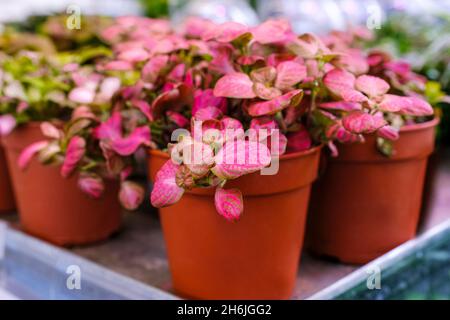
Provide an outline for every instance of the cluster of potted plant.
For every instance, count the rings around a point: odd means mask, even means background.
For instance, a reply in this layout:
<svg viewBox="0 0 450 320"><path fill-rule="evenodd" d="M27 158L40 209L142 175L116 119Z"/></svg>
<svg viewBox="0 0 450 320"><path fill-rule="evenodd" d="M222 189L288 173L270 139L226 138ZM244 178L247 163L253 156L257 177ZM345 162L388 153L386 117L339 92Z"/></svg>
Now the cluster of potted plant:
<svg viewBox="0 0 450 320"><path fill-rule="evenodd" d="M171 30L168 21L135 17L122 17L101 31L113 54L97 56L85 64L66 60L49 79L61 86L54 114L44 115L54 104L48 97L52 89L28 82L49 69L25 70L25 75L12 75L28 94L7 101L0 126L9 129L22 121L22 112L39 114L29 119L42 122L22 125L3 139L19 205L20 220L26 230L60 244L88 242L104 238L119 227L120 216L117 199L128 209L135 209L143 199L143 188L127 179L136 166L135 156L143 147L148 150L149 179L153 181L150 203L159 208L175 291L185 296L199 298L289 298L294 287L303 241L310 194L313 193L307 233L308 245L317 254L334 256L346 262L366 262L414 236L418 217L427 158L434 146L434 129L438 120L433 117L433 109L423 98L424 79L378 52L367 54L354 46L355 40L368 36L359 29L347 34L333 33L322 39L311 34L296 35L285 20L269 20L253 28L232 22L218 24L198 18L188 19L180 31ZM29 88L46 88L34 105ZM315 188L310 188L318 176L321 153L323 157L323 172ZM44 213L56 210L58 214L45 218ZM21 201L20 197L31 196L36 198Z"/></svg>

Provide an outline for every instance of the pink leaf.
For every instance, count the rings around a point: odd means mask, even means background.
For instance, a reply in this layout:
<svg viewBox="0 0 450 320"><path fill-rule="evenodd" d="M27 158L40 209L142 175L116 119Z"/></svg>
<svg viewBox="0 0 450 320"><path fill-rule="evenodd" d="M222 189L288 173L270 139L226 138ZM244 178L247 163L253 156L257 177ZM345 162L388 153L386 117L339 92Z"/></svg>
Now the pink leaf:
<svg viewBox="0 0 450 320"><path fill-rule="evenodd" d="M225 98L221 97L216 97L211 89L200 90L200 89L195 91L194 97L194 101L191 113L195 115L198 110L207 107L212 107L210 106L217 107L223 113L227 113L227 102Z"/></svg>
<svg viewBox="0 0 450 320"><path fill-rule="evenodd" d="M159 55L150 59L144 66L142 70L142 79L147 82L154 83L157 79L160 73L163 69L163 68L167 66L169 58L167 55Z"/></svg>
<svg viewBox="0 0 450 320"><path fill-rule="evenodd" d="M292 105L297 105L300 101L303 95L303 91L299 89L298 90L294 90L287 93L272 100L268 101L256 102L249 105L248 111L249 115L257 117L258 116L268 115L272 115Z"/></svg>
<svg viewBox="0 0 450 320"><path fill-rule="evenodd" d="M258 171L263 168L269 165L271 161L271 157L269 149L265 145L255 141L238 140L236 141L232 141L226 142L216 155L215 160L216 165L211 170L216 176L222 179L234 179L246 174Z"/></svg>
<svg viewBox="0 0 450 320"><path fill-rule="evenodd" d="M207 107L205 107L198 110L197 111L194 115L195 119L199 120L204 121L221 118L223 114L222 114L221 110L215 107L211 106Z"/></svg>
<svg viewBox="0 0 450 320"><path fill-rule="evenodd" d="M399 137L399 130L391 126L387 125L378 130L377 133L378 136L393 141L398 139Z"/></svg>
<svg viewBox="0 0 450 320"><path fill-rule="evenodd" d="M158 172L156 176L155 181L151 195L151 204L155 207L159 208L171 205L179 201L182 196L184 192L184 189L179 187L176 183L176 175L178 170L180 166L172 162L170 158L163 166Z"/></svg>
<svg viewBox="0 0 450 320"><path fill-rule="evenodd" d="M129 71L134 69L133 64L127 61L114 60L116 61L111 61L107 63L103 66L103 69L109 71Z"/></svg>
<svg viewBox="0 0 450 320"><path fill-rule="evenodd" d="M52 124L48 122L42 122L40 126L41 132L42 132L44 136L55 139L59 139L61 136L61 132Z"/></svg>
<svg viewBox="0 0 450 320"><path fill-rule="evenodd" d="M149 58L149 54L145 49L139 48L134 48L123 51L118 56L119 61L120 60L125 61L132 63L140 62L145 60Z"/></svg>
<svg viewBox="0 0 450 320"><path fill-rule="evenodd" d="M287 142L287 153L303 151L310 149L312 145L312 141L308 131L302 126L302 128L298 131L293 133L289 133L287 136L288 141Z"/></svg>
<svg viewBox="0 0 450 320"><path fill-rule="evenodd" d="M233 221L238 220L241 215L243 211L243 198L241 192L237 189L224 189L217 186L215 193L215 206L218 213L228 221Z"/></svg>
<svg viewBox="0 0 450 320"><path fill-rule="evenodd" d="M324 83L327 88L335 95L340 96L343 91L351 89L354 90L355 80L355 76L352 74L344 70L336 68L337 69L333 69L326 74L324 78Z"/></svg>
<svg viewBox="0 0 450 320"><path fill-rule="evenodd" d="M249 32L249 28L246 26L236 22L226 22L221 24L214 28L210 29L202 35L202 39L206 41L214 39L219 42L226 43L230 42L234 40L245 33Z"/></svg>
<svg viewBox="0 0 450 320"><path fill-rule="evenodd" d="M35 154L39 152L45 148L49 145L49 142L44 140L45 141L40 141L33 143L25 148L21 153L18 159L18 165L20 169L24 170L28 165Z"/></svg>
<svg viewBox="0 0 450 320"><path fill-rule="evenodd" d="M280 89L273 87L269 87L262 83L258 82L254 84L254 91L259 98L266 100L271 100L276 98L283 94L282 93Z"/></svg>
<svg viewBox="0 0 450 320"><path fill-rule="evenodd" d="M400 96L388 94L386 94L381 102L378 106L380 110L387 112L397 112L401 110L410 108L411 102L411 100L407 97Z"/></svg>
<svg viewBox="0 0 450 320"><path fill-rule="evenodd" d="M72 101L77 103L88 104L92 103L94 101L95 95L95 91L89 88L85 87L79 87L72 89L72 90L69 94L68 98Z"/></svg>
<svg viewBox="0 0 450 320"><path fill-rule="evenodd" d="M63 164L61 168L61 175L65 178L69 177L79 162L83 157L85 153L86 149L86 141L82 138L78 136L73 136L70 140L67 147L65 157Z"/></svg>
<svg viewBox="0 0 450 320"><path fill-rule="evenodd" d="M409 99L410 103L404 106L403 107L400 111L400 113L407 115L418 116L428 116L433 114L434 113L433 109L429 103L420 98L416 97L410 97L406 98Z"/></svg>
<svg viewBox="0 0 450 320"><path fill-rule="evenodd" d="M130 210L134 210L139 207L142 202L144 198L144 189L139 185L133 182L129 181L122 181L119 193L119 198L120 202L125 209Z"/></svg>
<svg viewBox="0 0 450 320"><path fill-rule="evenodd" d="M124 156L128 156L133 154L137 149L143 145L149 145L151 140L150 129L148 126L142 126L134 129L128 136L124 137L117 138L110 141L111 148L120 155Z"/></svg>
<svg viewBox="0 0 450 320"><path fill-rule="evenodd" d="M0 115L0 136L4 136L9 134L16 126L16 122L15 118L11 115L10 114L6 114L4 115Z"/></svg>
<svg viewBox="0 0 450 320"><path fill-rule="evenodd" d="M361 106L359 103L353 102L339 101L335 102L334 101L330 102L327 102L319 104L319 107L324 109L333 110L351 111L354 110L361 110Z"/></svg>
<svg viewBox="0 0 450 320"><path fill-rule="evenodd" d="M306 78L307 74L306 66L296 62L292 61L285 61L278 64L277 69L277 77L275 82L275 86L281 90L285 90L289 89L301 81Z"/></svg>
<svg viewBox="0 0 450 320"><path fill-rule="evenodd" d="M345 89L341 91L340 95L344 101L358 103L360 103L368 101L368 99L365 95L358 91L353 89Z"/></svg>
<svg viewBox="0 0 450 320"><path fill-rule="evenodd" d="M120 79L115 77L106 77L102 82L100 86L99 95L100 99L105 102L109 102L109 101L118 90L120 89L121 83Z"/></svg>
<svg viewBox="0 0 450 320"><path fill-rule="evenodd" d="M359 134L364 133L369 133L373 132L386 125L386 121L382 117L374 116L362 111L353 111L343 118L342 122L344 127L349 131L353 133Z"/></svg>
<svg viewBox="0 0 450 320"><path fill-rule="evenodd" d="M111 116L107 119L107 121L101 123L94 131L94 136L98 139L104 139L108 140L119 139L121 136L122 131L121 124L121 116L120 112L115 111L117 112L113 112Z"/></svg>
<svg viewBox="0 0 450 320"><path fill-rule="evenodd" d="M189 120L184 116L180 113L169 110L169 111L166 112L167 117L171 122L175 123L178 127L182 128L186 127L189 123Z"/></svg>
<svg viewBox="0 0 450 320"><path fill-rule="evenodd" d="M355 85L358 90L364 93L370 97L374 97L381 96L388 92L389 88L389 84L384 80L380 78L372 76L366 75L360 75L356 80Z"/></svg>
<svg viewBox="0 0 450 320"><path fill-rule="evenodd" d="M290 24L287 20L281 19L272 19L266 21L253 29L252 31L255 41L256 41L262 44L267 44L281 42L285 41L288 37L291 32L291 28Z"/></svg>
<svg viewBox="0 0 450 320"><path fill-rule="evenodd" d="M83 192L92 197L96 199L97 199L101 196L104 191L104 183L101 177L95 174L91 173L80 173L80 175L78 181L78 186Z"/></svg>
<svg viewBox="0 0 450 320"><path fill-rule="evenodd" d="M223 97L234 98L247 99L257 97L253 91L253 83L250 78L246 74L242 73L232 73L224 76L218 80L215 86L214 91L214 95L217 97Z"/></svg>

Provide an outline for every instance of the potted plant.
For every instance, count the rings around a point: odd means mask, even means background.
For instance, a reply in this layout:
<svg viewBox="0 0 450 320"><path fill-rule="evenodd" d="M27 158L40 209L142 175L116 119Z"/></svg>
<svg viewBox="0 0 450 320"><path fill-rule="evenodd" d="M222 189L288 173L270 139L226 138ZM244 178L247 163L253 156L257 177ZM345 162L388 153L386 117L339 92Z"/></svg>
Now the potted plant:
<svg viewBox="0 0 450 320"><path fill-rule="evenodd" d="M427 159L434 149L435 137L435 128L439 121L433 114L433 108L423 99L426 79L414 73L406 63L392 60L383 52L374 52L366 56L357 49L348 49L360 54L370 75L360 75L354 70L335 69L327 73L324 78L324 84L336 105L346 106L343 111L342 126L362 143L348 144L341 140L338 144L339 155L333 158L329 156L324 163L325 170L314 188L308 226L308 244L311 250L317 254L331 256L348 263L365 263L383 254L415 236L421 205Z"/></svg>
<svg viewBox="0 0 450 320"><path fill-rule="evenodd" d="M132 155L128 153L117 153L100 134L103 123L110 117L116 126L114 135L122 130L121 125L127 125L122 134L128 133L135 118L122 122L113 109L112 97L121 87L121 79L95 71L95 62L102 61L95 54L88 57L81 55L72 56L65 54L45 57L37 52L22 51L14 56L5 58L2 69L5 73L5 95L2 107L6 110L8 117L17 128L2 139L15 192L22 227L28 232L59 245L84 244L104 239L117 230L121 223L121 211L119 197L128 209L136 208L142 190L134 184L125 180L133 168ZM38 153L40 161L52 165L44 166L31 157ZM127 143L116 136L107 138Z"/></svg>
<svg viewBox="0 0 450 320"><path fill-rule="evenodd" d="M386 100L389 106L400 100L405 105L397 108L397 113L429 112L428 105L421 100L388 94L384 80L368 75L369 67L362 53L351 50L343 42L338 47L328 46L312 34L295 35L284 20L270 20L252 29L236 23L215 24L209 21L194 18L187 21L182 33L169 32L159 20L140 20L143 29L158 30L157 39L135 38L116 49L125 53L114 62L114 66L142 67L138 88L151 88L145 99L141 94L144 90L134 90L136 99L144 99L148 104L139 103L148 113L153 145L149 158L149 171L154 183L151 199L153 205L160 208L160 216L168 251L169 261L175 290L182 295L195 298L289 298L295 282L302 243L311 182L315 181L321 145L326 144L334 154L338 152L333 140L355 142L362 140L363 133L377 131L390 138L394 130L386 119L390 113L370 112L376 101ZM338 100L339 92L331 92L329 82L338 88L347 88L346 93L366 101ZM279 169L276 175L259 175L258 170L273 166L279 157ZM124 24L112 26L117 34L123 34ZM372 92L370 88L381 83L382 89ZM137 28L133 30L135 35L146 34ZM347 70L358 73L358 79Z"/></svg>

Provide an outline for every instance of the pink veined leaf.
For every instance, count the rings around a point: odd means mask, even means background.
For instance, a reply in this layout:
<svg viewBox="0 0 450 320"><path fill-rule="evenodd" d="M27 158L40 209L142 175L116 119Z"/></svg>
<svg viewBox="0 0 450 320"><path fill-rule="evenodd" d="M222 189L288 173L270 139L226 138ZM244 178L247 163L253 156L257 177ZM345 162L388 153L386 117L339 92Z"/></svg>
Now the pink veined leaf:
<svg viewBox="0 0 450 320"><path fill-rule="evenodd" d="M335 123L335 124L329 127L325 133L327 138L331 139L335 139L340 142L344 143L348 143L363 142L364 140L363 136L359 134L352 133L348 131L341 125L337 123Z"/></svg>
<svg viewBox="0 0 450 320"><path fill-rule="evenodd" d="M345 89L340 92L340 95L344 101L350 102L361 103L368 101L368 98L362 93L356 90L352 89Z"/></svg>
<svg viewBox="0 0 450 320"><path fill-rule="evenodd" d="M175 123L178 127L182 128L186 127L189 123L189 120L184 116L180 113L169 110L169 111L166 112L167 117L171 122Z"/></svg>
<svg viewBox="0 0 450 320"><path fill-rule="evenodd" d="M119 195L119 200L123 207L128 210L136 210L143 201L144 197L144 189L139 185L133 182L129 181L123 181L120 188Z"/></svg>
<svg viewBox="0 0 450 320"><path fill-rule="evenodd" d="M259 98L266 100L271 100L276 98L282 95L282 91L280 89L273 87L269 87L264 84L265 83L256 82L254 85L254 91Z"/></svg>
<svg viewBox="0 0 450 320"><path fill-rule="evenodd" d="M82 138L78 136L75 136L70 139L66 151L65 159L61 168L61 175L65 178L69 177L70 175L76 167L79 162L83 157L85 153L86 149L86 141Z"/></svg>
<svg viewBox="0 0 450 320"><path fill-rule="evenodd" d="M252 32L255 41L260 42L258 43L264 44L277 43L285 41L292 32L290 24L287 20L283 19L270 19L261 24L253 29Z"/></svg>
<svg viewBox="0 0 450 320"><path fill-rule="evenodd" d="M382 138L393 141L398 140L399 136L399 130L389 125L387 125L381 128L377 131L377 135Z"/></svg>
<svg viewBox="0 0 450 320"><path fill-rule="evenodd" d="M307 77L307 71L306 66L294 61L285 61L278 64L277 69L277 77L275 82L275 86L281 90L285 90L289 89Z"/></svg>
<svg viewBox="0 0 450 320"><path fill-rule="evenodd" d="M45 148L49 145L49 141L40 141L33 143L25 148L21 153L18 159L18 165L21 170L24 170L28 165L35 154L39 152Z"/></svg>
<svg viewBox="0 0 450 320"><path fill-rule="evenodd" d="M344 117L342 121L344 128L353 133L360 134L367 133L371 133L386 125L386 121L382 117L374 116L362 111L353 111Z"/></svg>
<svg viewBox="0 0 450 320"><path fill-rule="evenodd" d="M266 115L272 115L292 105L298 105L300 102L303 95L303 91L301 89L297 89L289 92L276 98L272 100L252 103L249 107L248 110L249 115L256 117Z"/></svg>
<svg viewBox="0 0 450 320"><path fill-rule="evenodd" d="M222 137L224 137L225 141L228 141L237 139L241 139L243 138L245 134L244 129L242 124L239 120L229 117L223 117L220 122L221 122L222 130Z"/></svg>
<svg viewBox="0 0 450 320"><path fill-rule="evenodd" d="M96 174L92 173L80 173L80 175L78 179L78 187L85 193L95 199L98 199L103 194L104 190L104 183L101 177Z"/></svg>
<svg viewBox="0 0 450 320"><path fill-rule="evenodd" d="M294 53L299 56L303 58L310 59L315 57L319 52L321 45L320 41L316 36L307 33L302 35L288 43L288 48Z"/></svg>
<svg viewBox="0 0 450 320"><path fill-rule="evenodd" d="M256 97L256 96L253 90L253 83L249 77L249 76L243 73L232 73L224 76L218 80L215 86L214 91L214 95L217 97L224 97L233 98L248 99Z"/></svg>
<svg viewBox="0 0 450 320"><path fill-rule="evenodd" d="M79 87L72 89L68 96L69 100L70 100L77 103L88 104L93 102L95 97L95 91L89 88L85 87Z"/></svg>
<svg viewBox="0 0 450 320"><path fill-rule="evenodd" d="M132 48L134 49L129 49L119 53L118 58L119 60L126 61L131 63L135 63L144 61L149 58L149 54L145 49L141 48Z"/></svg>
<svg viewBox="0 0 450 320"><path fill-rule="evenodd" d="M251 80L255 82L266 83L270 83L274 82L277 76L277 70L275 67L267 66L269 67L264 67L253 70L250 74L250 76Z"/></svg>
<svg viewBox="0 0 450 320"><path fill-rule="evenodd" d="M321 108L331 110L340 110L345 111L360 110L362 109L361 104L354 102L341 101L337 101L335 102L334 101L330 102L320 103L319 106Z"/></svg>
<svg viewBox="0 0 450 320"><path fill-rule="evenodd" d="M242 193L237 189L224 189L220 187L217 187L215 193L215 206L218 213L228 221L234 221L238 220L243 212L243 200Z"/></svg>
<svg viewBox="0 0 450 320"><path fill-rule="evenodd" d="M136 152L137 149L144 145L149 147L151 139L150 128L147 126L142 126L134 129L128 136L124 137L117 138L110 141L111 148L118 154L123 156L127 156L131 155Z"/></svg>
<svg viewBox="0 0 450 320"><path fill-rule="evenodd" d="M45 136L49 138L58 139L61 137L61 133L59 129L57 129L54 125L49 122L42 122L40 126L41 131L43 134Z"/></svg>
<svg viewBox="0 0 450 320"><path fill-rule="evenodd" d="M112 114L107 120L107 121L101 123L94 131L94 136L98 139L114 140L117 139L121 138L122 129L121 126L121 116L120 112L116 111L112 113Z"/></svg>
<svg viewBox="0 0 450 320"><path fill-rule="evenodd" d="M387 112L398 112L402 110L409 109L411 104L411 100L407 97L399 96L398 95L386 94L381 102L378 106L380 110Z"/></svg>
<svg viewBox="0 0 450 320"><path fill-rule="evenodd" d="M248 32L249 28L242 24L235 22L226 22L221 24L214 28L209 29L208 32L205 32L202 37L205 41L211 40L213 39L219 42L228 43L234 40L240 36Z"/></svg>
<svg viewBox="0 0 450 320"><path fill-rule="evenodd" d="M208 107L212 107L210 106L217 107L223 113L227 113L227 102L225 98L221 97L216 97L214 94L212 89L208 89L202 90L195 90L194 99L192 110L192 114L196 114L197 111L203 108Z"/></svg>
<svg viewBox="0 0 450 320"><path fill-rule="evenodd" d="M312 140L308 131L302 126L300 130L296 132L290 133L287 136L287 153L304 151L310 149L312 145Z"/></svg>
<svg viewBox="0 0 450 320"><path fill-rule="evenodd" d="M239 120L229 117L224 117L221 120L222 125L223 123L223 129L243 129L243 125L242 124Z"/></svg>
<svg viewBox="0 0 450 320"><path fill-rule="evenodd" d="M353 90L356 80L354 75L344 70L336 68L328 72L327 73L324 78L324 83L327 88L334 94L341 97L342 92L349 89Z"/></svg>
<svg viewBox="0 0 450 320"><path fill-rule="evenodd" d="M5 136L9 134L16 126L16 122L15 118L11 115L10 114L6 114L4 115L0 115L0 136Z"/></svg>
<svg viewBox="0 0 450 320"><path fill-rule="evenodd" d="M219 108L212 106L208 106L210 107L205 107L197 110L195 114L193 114L194 118L198 120L204 121L221 118L223 114Z"/></svg>
<svg viewBox="0 0 450 320"><path fill-rule="evenodd" d="M71 120L74 120L84 118L92 120L97 121L97 118L88 106L82 105L76 108L75 108L72 114Z"/></svg>
<svg viewBox="0 0 450 320"><path fill-rule="evenodd" d="M100 99L103 101L109 101L118 90L120 89L121 83L120 79L115 77L106 77L102 82L100 86L99 95Z"/></svg>
<svg viewBox="0 0 450 320"><path fill-rule="evenodd" d="M390 87L388 83L384 80L380 78L368 75L360 75L356 80L355 85L356 89L364 93L370 97L374 97L381 96L388 92Z"/></svg>
<svg viewBox="0 0 450 320"><path fill-rule="evenodd" d="M150 59L144 66L142 70L142 79L147 82L154 83L157 79L161 71L167 66L169 59L170 58L166 55L159 55Z"/></svg>
<svg viewBox="0 0 450 320"><path fill-rule="evenodd" d="M215 158L215 165L211 170L216 176L222 179L234 179L246 174L255 172L269 165L271 161L271 155L267 146L256 141L238 140L226 142L216 155Z"/></svg>
<svg viewBox="0 0 450 320"><path fill-rule="evenodd" d="M203 176L209 172L209 168L214 164L214 154L212 148L207 144L201 142L193 141L193 143L184 145L181 150L183 154L183 163L190 171L194 176L198 178ZM205 134L208 135L208 129Z"/></svg>
<svg viewBox="0 0 450 320"><path fill-rule="evenodd" d="M410 103L404 106L403 107L400 111L401 114L416 116L426 116L433 115L434 112L433 109L429 103L422 99L417 97L407 97L408 100L409 98Z"/></svg>
<svg viewBox="0 0 450 320"><path fill-rule="evenodd" d="M114 60L116 61L111 61L105 64L102 69L106 70L107 71L129 71L134 69L133 64L127 61Z"/></svg>
<svg viewBox="0 0 450 320"><path fill-rule="evenodd" d="M366 57L360 49L348 49L340 56L332 62L335 65L352 73L356 75L366 74L369 70L369 65Z"/></svg>
<svg viewBox="0 0 450 320"><path fill-rule="evenodd" d="M176 175L180 165L173 163L171 159L169 159L158 172L156 176L151 195L151 203L154 207L159 208L171 205L179 201L182 196L184 192L184 189L178 186L176 182Z"/></svg>

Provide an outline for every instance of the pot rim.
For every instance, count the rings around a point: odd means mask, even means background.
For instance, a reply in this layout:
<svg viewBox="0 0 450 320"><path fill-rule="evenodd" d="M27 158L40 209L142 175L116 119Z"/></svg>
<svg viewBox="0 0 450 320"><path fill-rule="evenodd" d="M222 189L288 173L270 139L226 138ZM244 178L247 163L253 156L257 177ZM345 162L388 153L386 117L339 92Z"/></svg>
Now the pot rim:
<svg viewBox="0 0 450 320"><path fill-rule="evenodd" d="M438 125L440 121L440 118L436 116L433 119L422 123L418 123L404 126L400 128L400 132L407 132L420 130L427 129L434 126Z"/></svg>

